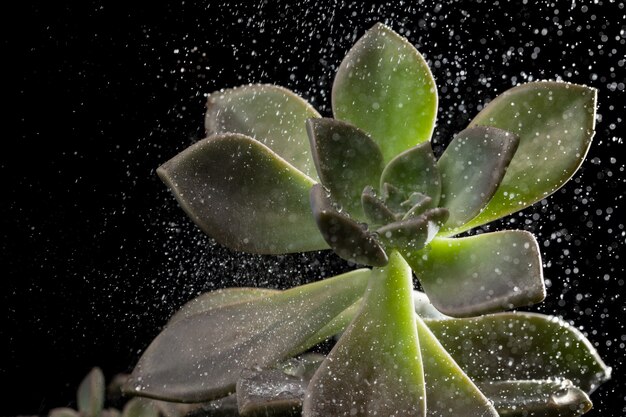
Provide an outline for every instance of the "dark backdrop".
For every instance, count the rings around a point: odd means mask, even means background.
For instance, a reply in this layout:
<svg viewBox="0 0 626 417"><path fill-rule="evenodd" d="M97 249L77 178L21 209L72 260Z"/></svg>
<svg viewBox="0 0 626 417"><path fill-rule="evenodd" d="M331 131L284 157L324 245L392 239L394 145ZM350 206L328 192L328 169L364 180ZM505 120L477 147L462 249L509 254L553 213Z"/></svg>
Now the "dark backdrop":
<svg viewBox="0 0 626 417"><path fill-rule="evenodd" d="M475 115L477 106L518 82L557 78L599 88L599 112L596 137L582 169L568 185L547 200L496 226L532 230L541 244L549 288L547 301L533 309L564 316L585 332L607 362L614 367L614 379L594 393L595 416L622 416L625 408L624 361L624 177L624 60L626 32L623 1L505 2L394 2L375 4L309 1L243 1L219 2L125 3L83 1L12 5L3 17L3 99L9 128L1 140L0 260L1 266L0 381L4 389L0 415L45 414L49 408L72 404L77 383L92 366L100 365L108 377L131 369L141 352L176 308L202 291L229 285L288 286L346 270L351 267L326 253L272 257L235 254L215 244L192 225L157 178L154 169L203 135L204 95L217 89L252 82L276 83L291 88L311 101L325 115L330 115L329 94L335 70L348 48L376 21L386 22L409 38L431 63L440 93L440 110L435 141L438 150Z"/></svg>

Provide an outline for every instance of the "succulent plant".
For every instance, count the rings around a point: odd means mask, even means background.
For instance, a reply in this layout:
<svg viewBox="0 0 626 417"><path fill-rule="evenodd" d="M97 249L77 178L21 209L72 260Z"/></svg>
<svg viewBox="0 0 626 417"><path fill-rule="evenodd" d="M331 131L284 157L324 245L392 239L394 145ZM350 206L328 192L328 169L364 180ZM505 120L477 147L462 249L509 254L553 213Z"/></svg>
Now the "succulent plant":
<svg viewBox="0 0 626 417"><path fill-rule="evenodd" d="M236 392L241 416L280 408L281 400L253 401L242 393L251 381L270 381L282 378L276 367L333 335L343 334L306 383L293 383L289 404L297 403L305 416L453 416L580 415L591 406L587 395L609 376L609 370L583 335L559 319L535 314L498 312L539 302L545 297L540 253L532 233L510 230L459 237L454 236L527 207L559 189L581 165L594 133L596 91L585 86L549 81L530 83L511 88L486 105L465 130L458 133L438 160L430 145L438 105L436 85L425 60L409 42L385 26L378 23L353 46L337 71L332 94L334 119L322 117L304 100L284 88L268 85L250 85L210 94L206 119L207 136L156 170L193 221L210 236L231 249L253 253L274 254L327 249L356 264L372 266L281 292L261 289L234 289L208 293L186 305L145 351L125 389L131 393L170 401L205 402ZM413 293L413 271L426 293Z"/></svg>

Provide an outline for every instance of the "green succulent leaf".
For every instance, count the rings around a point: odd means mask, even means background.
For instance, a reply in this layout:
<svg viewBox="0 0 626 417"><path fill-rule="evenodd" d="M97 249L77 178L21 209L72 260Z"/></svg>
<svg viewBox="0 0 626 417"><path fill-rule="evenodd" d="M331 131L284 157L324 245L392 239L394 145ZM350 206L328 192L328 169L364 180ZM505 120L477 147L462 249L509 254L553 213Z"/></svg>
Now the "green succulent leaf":
<svg viewBox="0 0 626 417"><path fill-rule="evenodd" d="M417 251L421 249L431 241L436 235L440 227L446 222L448 215L447 210L443 208L427 209L424 213L418 216L388 224L378 229L377 233L388 248L389 247L396 248L402 251Z"/></svg>
<svg viewBox="0 0 626 417"><path fill-rule="evenodd" d="M597 90L588 87L562 82L543 82L525 83L506 91L491 102L480 112L470 124L471 126L480 125L497 127L517 134L520 138L519 146L498 189L492 199L481 213L461 229L466 230L518 211L544 198L560 188L577 170L586 155L594 133Z"/></svg>
<svg viewBox="0 0 626 417"><path fill-rule="evenodd" d="M441 176L441 198L438 205L446 208L450 211L450 216L442 232L445 233L460 227L476 216L484 208L494 195L519 144L519 136L495 127L475 126L466 129L456 135L439 160L437 165Z"/></svg>
<svg viewBox="0 0 626 417"><path fill-rule="evenodd" d="M147 399L143 398L133 398L127 403L125 405L122 412L122 417L159 417L159 411L153 402Z"/></svg>
<svg viewBox="0 0 626 417"><path fill-rule="evenodd" d="M457 364L432 333L418 315L416 321L424 370L424 377L426 389L427 417L473 417L477 416L486 417L498 417L497 413L489 401Z"/></svg>
<svg viewBox="0 0 626 417"><path fill-rule="evenodd" d="M378 225L385 224L396 221L396 215L375 192L372 186L368 186L364 188L361 197L361 202L365 216L371 224Z"/></svg>
<svg viewBox="0 0 626 417"><path fill-rule="evenodd" d="M386 265L389 260L384 249L378 241L375 235L368 230L366 225L358 223L346 214L335 207L330 195L321 184L316 184L311 188L310 203L314 218L323 237L334 252L343 259L356 263L377 266Z"/></svg>
<svg viewBox="0 0 626 417"><path fill-rule="evenodd" d="M311 157L309 145L305 128L305 120L312 118L320 117L319 113L308 103L300 97L289 90L275 85L246 85L240 87L218 91L208 95L205 123L207 136L228 133L238 133L254 138L268 147L286 161L309 177L316 179L316 171Z"/></svg>
<svg viewBox="0 0 626 417"><path fill-rule="evenodd" d="M610 377L610 369L603 362L587 338L574 327L559 318L531 313L513 313L487 315L474 318L437 320L427 320L427 325L441 343L471 379L478 381L489 381L565 379L571 380L575 386L589 393Z"/></svg>
<svg viewBox="0 0 626 417"><path fill-rule="evenodd" d="M424 213L428 207L432 207L432 198L423 194L415 192L410 195L409 198L401 205L410 207L403 216L403 219L408 219L412 218L417 217Z"/></svg>
<svg viewBox="0 0 626 417"><path fill-rule="evenodd" d="M332 90L332 103L334 115L337 119L345 120L368 132L381 148L385 162L389 161L398 154L422 142L430 140L435 123L438 101L435 81L426 62L419 52L405 39L383 24L378 23L365 34L349 51L337 71Z"/></svg>
<svg viewBox="0 0 626 417"><path fill-rule="evenodd" d="M403 251L405 257L415 272L430 300L444 314L456 317L472 316L537 303L545 297L541 258L537 243L533 235L524 231L502 231L461 238L434 238L423 251Z"/></svg>
<svg viewBox="0 0 626 417"><path fill-rule="evenodd" d="M280 416L298 416L301 408L308 382L298 377L289 375L280 370L275 369L261 370L244 370L237 382L237 402L240 416L263 416L267 415Z"/></svg>
<svg viewBox="0 0 626 417"><path fill-rule="evenodd" d="M61 408L56 408L49 411L48 417L80 417L80 416L79 412L71 408L63 407L59 407Z"/></svg>
<svg viewBox="0 0 626 417"><path fill-rule="evenodd" d="M273 254L318 250L327 248L311 214L308 197L313 181L287 163L270 149L254 139L238 134L226 134L205 139L194 144L161 166L157 172L166 185L171 189L181 206L195 223L207 234L231 249L252 253Z"/></svg>
<svg viewBox="0 0 626 417"><path fill-rule="evenodd" d="M303 417L332 416L388 416L392 415L413 416L426 416L426 408L423 370L412 295L412 275L409 267L397 252L392 252L388 266L373 270L363 303L362 309L343 334L326 359L315 374L309 385L303 407Z"/></svg>
<svg viewBox="0 0 626 417"><path fill-rule="evenodd" d="M426 195L432 199L432 206L437 206L439 201L441 190L441 180L435 157L432 150L430 142L425 142L402 152L396 156L386 165L380 178L380 182L381 188L385 194L385 184L390 184L397 188L403 196L402 201L403 203L408 196L415 192Z"/></svg>
<svg viewBox="0 0 626 417"><path fill-rule="evenodd" d="M233 392L239 373L246 368L271 366L284 359L338 315L360 298L364 291L371 272L367 269L361 269L321 281L270 295L224 306L195 314L166 326L142 355L125 388L127 392L137 395L172 401L195 402L208 401Z"/></svg>
<svg viewBox="0 0 626 417"><path fill-rule="evenodd" d="M307 131L309 136L313 158L321 182L330 192L334 201L338 203L355 218L365 221L361 199L361 192L367 185L377 185L383 168L382 155L379 146L363 131L345 122L329 118L307 119Z"/></svg>
<svg viewBox="0 0 626 417"><path fill-rule="evenodd" d="M80 384L77 393L77 404L79 413L85 417L98 417L103 409L105 398L105 379L102 370L96 366L89 373Z"/></svg>
<svg viewBox="0 0 626 417"><path fill-rule="evenodd" d="M183 305L170 319L168 323L170 325L177 321L184 319L193 315L232 304L236 304L258 298L269 296L279 292L278 290L263 288L236 287L232 288L228 288L212 291L202 294Z"/></svg>
<svg viewBox="0 0 626 417"><path fill-rule="evenodd" d="M493 401L500 417L524 417L531 416L554 417L578 417L591 409L592 404L585 392L575 387L570 380L523 380L521 381L503 381L489 382L480 384L481 391Z"/></svg>

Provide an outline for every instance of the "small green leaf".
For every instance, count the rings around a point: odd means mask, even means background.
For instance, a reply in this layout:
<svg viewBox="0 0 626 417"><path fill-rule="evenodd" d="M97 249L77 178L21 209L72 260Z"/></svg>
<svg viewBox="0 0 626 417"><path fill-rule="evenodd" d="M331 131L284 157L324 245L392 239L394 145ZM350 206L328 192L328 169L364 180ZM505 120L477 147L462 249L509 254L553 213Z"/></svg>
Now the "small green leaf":
<svg viewBox="0 0 626 417"><path fill-rule="evenodd" d="M424 370L424 377L426 389L427 417L473 417L477 416L486 417L498 417L497 413L489 401L474 384L442 346L426 325L422 319L418 316L416 321Z"/></svg>
<svg viewBox="0 0 626 417"><path fill-rule="evenodd" d="M483 383L479 384L482 392L493 401L500 417L524 417L531 416L554 417L578 417L591 409L592 403L585 392L573 386L572 382L568 380L522 380L520 381L500 381Z"/></svg>
<svg viewBox="0 0 626 417"><path fill-rule="evenodd" d="M309 385L303 407L303 417L334 416L414 416L425 417L426 407L423 370L412 295L412 275L409 267L397 252L392 252L388 266L374 269L365 295L363 308L349 326L315 374Z"/></svg>
<svg viewBox="0 0 626 417"><path fill-rule="evenodd" d="M424 213L428 207L432 207L432 198L421 193L413 192L409 197L402 205L409 208L403 216L402 219L408 219L412 218L417 217Z"/></svg>
<svg viewBox="0 0 626 417"><path fill-rule="evenodd" d="M157 408L153 402L147 399L143 398L132 398L124 407L122 413L122 417L159 417L159 413Z"/></svg>
<svg viewBox="0 0 626 417"><path fill-rule="evenodd" d="M307 131L309 136L313 158L321 182L330 192L334 200L349 212L351 216L361 220L365 220L361 203L361 192L367 185L377 185L383 168L382 154L377 144L363 131L345 122L329 118L307 119Z"/></svg>
<svg viewBox="0 0 626 417"><path fill-rule="evenodd" d="M426 323L441 343L466 373L475 381L486 381L567 379L572 381L574 385L589 393L610 377L610 369L603 362L591 344L579 330L559 318L531 313L499 313L474 318L437 320L427 320Z"/></svg>
<svg viewBox="0 0 626 417"><path fill-rule="evenodd" d="M447 210L443 208L427 209L424 213L418 216L388 224L378 229L377 233L386 246L396 248L403 251L417 251L421 249L431 241L436 235L442 224L444 224L448 216Z"/></svg>
<svg viewBox="0 0 626 417"><path fill-rule="evenodd" d="M232 393L241 370L246 368L271 366L284 359L338 315L362 296L371 272L365 268L332 278L236 304L231 304L193 315L168 325L157 337L142 355L125 388L131 394L173 401L198 402L211 400Z"/></svg>
<svg viewBox="0 0 626 417"><path fill-rule="evenodd" d="M328 248L319 232L311 215L308 197L313 181L287 163L266 146L251 138L237 134L226 134L205 139L194 144L161 166L156 172L173 192L182 207L193 221L207 234L231 249L252 253L277 254L324 249Z"/></svg>
<svg viewBox="0 0 626 417"><path fill-rule="evenodd" d="M336 208L329 194L320 183L311 187L310 201L312 212L320 232L327 243L336 254L346 260L361 264L377 266L386 265L388 261L387 254L373 233L367 230L367 225L358 223L351 219L348 215Z"/></svg>
<svg viewBox="0 0 626 417"><path fill-rule="evenodd" d="M205 125L208 136L217 134L232 133L237 133L252 137L268 147L282 158L309 177L316 179L316 171L311 157L309 145L305 128L305 121L310 118L320 117L319 113L303 99L289 90L275 85L246 85L240 87L218 91L208 95Z"/></svg>
<svg viewBox="0 0 626 417"><path fill-rule="evenodd" d="M372 224L377 225L386 224L396 220L396 215L385 203L382 199L377 196L372 186L368 186L364 188L361 197L361 202L365 216Z"/></svg>
<svg viewBox="0 0 626 417"><path fill-rule="evenodd" d="M508 166L519 144L519 136L495 127L475 126L466 129L456 135L441 157L438 162L438 168L441 175L441 199L438 206L447 208L450 212L450 216L442 233L446 233L461 226L476 216L486 205L491 199L500 184Z"/></svg>
<svg viewBox="0 0 626 417"><path fill-rule="evenodd" d="M466 230L502 217L520 210L546 197L561 187L577 170L586 155L594 133L597 90L584 86L561 82L544 82L523 84L508 90L489 103L476 117L470 125L492 126L515 133L520 137L519 147L509 166L500 186L486 208L459 231Z"/></svg>
<svg viewBox="0 0 626 417"><path fill-rule="evenodd" d="M386 163L398 154L422 142L430 140L435 122L438 102L435 82L426 62L419 52L405 39L383 24L378 23L366 33L351 49L346 55L337 72L332 89L332 103L334 115L337 119L345 120L368 132L381 148Z"/></svg>
<svg viewBox="0 0 626 417"><path fill-rule="evenodd" d="M191 300L181 307L170 319L168 323L170 325L175 322L193 315L228 305L245 302L254 299L272 295L278 292L278 290L263 288L234 287L216 290L205 293Z"/></svg>
<svg viewBox="0 0 626 417"><path fill-rule="evenodd" d="M259 416L263 415L282 416L300 415L301 408L308 382L300 378L286 374L282 370L272 369L266 370L244 370L237 382L237 402L240 416Z"/></svg>
<svg viewBox="0 0 626 417"><path fill-rule="evenodd" d="M95 366L80 384L77 393L77 401L78 411L85 417L98 417L103 409L105 398L105 379L102 370Z"/></svg>
<svg viewBox="0 0 626 417"><path fill-rule="evenodd" d="M403 251L404 255L416 274L433 304L444 314L457 317L471 316L523 306L539 302L545 297L541 258L537 243L532 234L524 231L502 231L461 238L434 238L423 251Z"/></svg>
<svg viewBox="0 0 626 417"><path fill-rule="evenodd" d="M62 408L56 408L49 411L48 417L80 417L80 414L75 410L70 408L64 407L60 407Z"/></svg>
<svg viewBox="0 0 626 417"><path fill-rule="evenodd" d="M436 160L431 147L430 142L424 142L401 153L391 160L385 167L380 179L381 190L385 188L384 184L390 184L399 189L403 196L403 202L410 195L415 192L429 196L432 200L432 206L437 206L439 201L441 190L441 180Z"/></svg>

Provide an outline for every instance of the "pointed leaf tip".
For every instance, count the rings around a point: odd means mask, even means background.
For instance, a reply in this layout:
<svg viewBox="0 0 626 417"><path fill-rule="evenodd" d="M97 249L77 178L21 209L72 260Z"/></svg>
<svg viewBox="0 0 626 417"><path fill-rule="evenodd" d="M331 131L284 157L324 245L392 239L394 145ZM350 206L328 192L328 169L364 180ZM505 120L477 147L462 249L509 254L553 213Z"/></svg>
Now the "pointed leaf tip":
<svg viewBox="0 0 626 417"><path fill-rule="evenodd" d="M333 84L332 95L333 113L337 119L345 120L368 132L381 148L385 162L389 161L396 155L422 142L430 140L435 121L437 109L437 93L434 79L426 62L419 52L404 38L383 24L377 24L362 36L346 55L338 70Z"/></svg>
<svg viewBox="0 0 626 417"><path fill-rule="evenodd" d="M573 176L586 156L594 134L597 90L586 86L554 81L540 81L520 85L507 90L485 106L470 124L497 127L517 134L520 138L519 146L496 193L481 213L462 227L461 231L489 222L520 210L548 196L557 190Z"/></svg>
<svg viewBox="0 0 626 417"><path fill-rule="evenodd" d="M225 134L205 139L192 145L160 167L157 173L174 194L181 206L189 216L204 232L229 248L246 252L266 254L279 254L324 249L328 247L319 233L311 215L308 194L313 181L290 165L263 144L249 137L237 134Z"/></svg>
<svg viewBox="0 0 626 417"><path fill-rule="evenodd" d="M389 184L397 188L402 195L403 201L413 193L418 193L426 195L432 199L431 207L435 207L438 205L441 191L441 179L436 159L433 153L430 142L425 142L404 151L396 156L386 165L380 178L380 185L384 190L385 184Z"/></svg>
<svg viewBox="0 0 626 417"><path fill-rule="evenodd" d="M518 147L520 137L510 132L498 128L483 126L474 126L464 130L456 135L436 164L441 175L441 198L439 205L446 208L450 211L450 216L442 233L449 234L455 229L462 226L477 215L489 202L498 188Z"/></svg>

